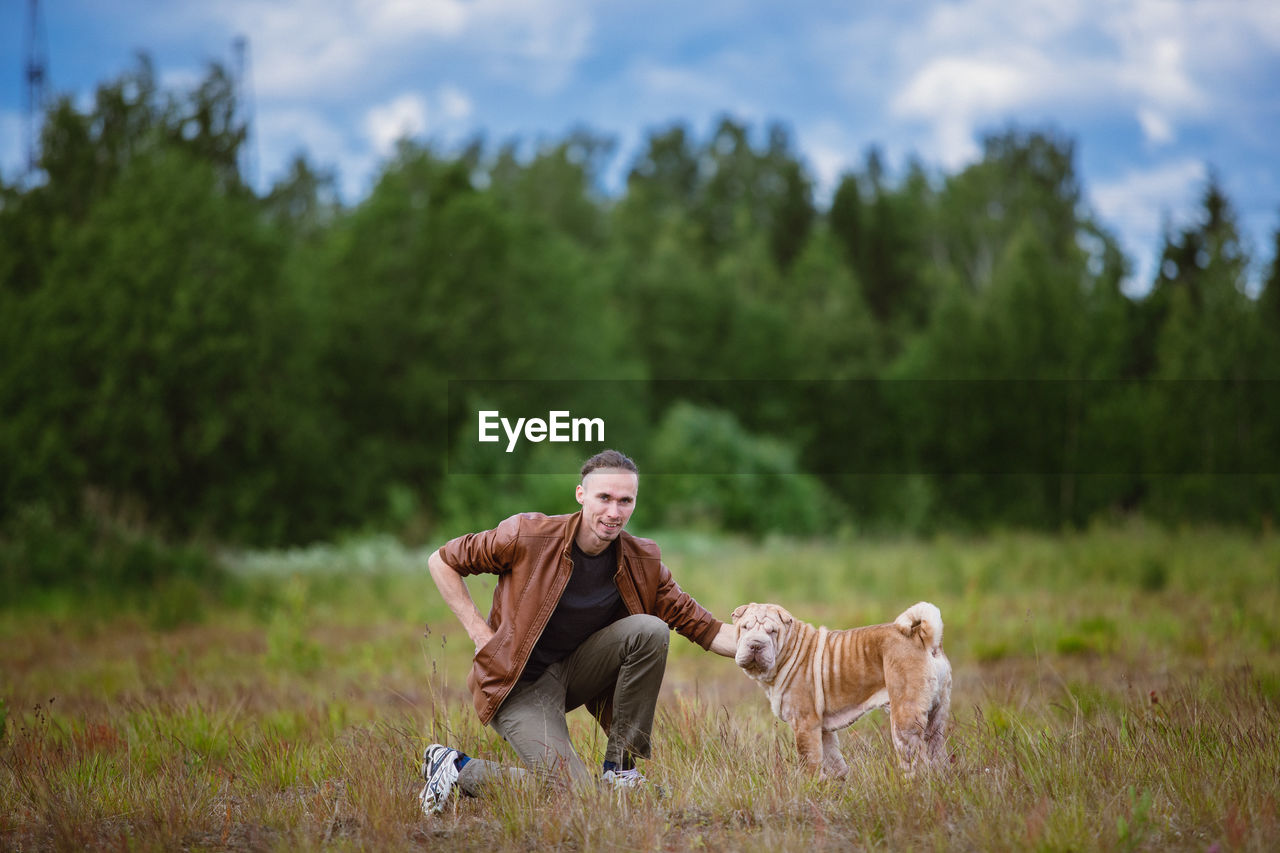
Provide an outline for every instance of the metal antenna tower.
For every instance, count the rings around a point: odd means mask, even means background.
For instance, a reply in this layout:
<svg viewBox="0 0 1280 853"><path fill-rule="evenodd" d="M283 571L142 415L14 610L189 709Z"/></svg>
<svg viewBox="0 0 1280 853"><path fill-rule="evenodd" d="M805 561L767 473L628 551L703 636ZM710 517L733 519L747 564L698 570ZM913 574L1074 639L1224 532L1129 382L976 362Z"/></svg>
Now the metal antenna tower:
<svg viewBox="0 0 1280 853"><path fill-rule="evenodd" d="M46 84L47 80L47 57L46 36L37 0L29 0L28 7L29 11L26 46L26 60L24 69L26 96L26 115L27 175L33 174L38 165L41 121L47 102Z"/></svg>
<svg viewBox="0 0 1280 853"><path fill-rule="evenodd" d="M241 35L234 38L233 45L236 67L236 108L243 122L245 134L240 150L240 167L242 180L251 190L255 190L257 163L256 148L253 130L253 93L249 75L248 40L246 36Z"/></svg>

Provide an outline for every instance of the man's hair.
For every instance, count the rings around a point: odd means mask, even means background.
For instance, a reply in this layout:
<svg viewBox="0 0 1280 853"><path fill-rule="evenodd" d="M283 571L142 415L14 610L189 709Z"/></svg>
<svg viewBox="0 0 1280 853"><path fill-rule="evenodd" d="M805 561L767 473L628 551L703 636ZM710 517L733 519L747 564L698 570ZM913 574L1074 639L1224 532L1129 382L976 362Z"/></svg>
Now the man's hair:
<svg viewBox="0 0 1280 853"><path fill-rule="evenodd" d="M586 460L581 469L580 478L585 479L588 474L598 469L620 469L632 472L638 475L638 469L633 460L618 451L610 449L596 454Z"/></svg>

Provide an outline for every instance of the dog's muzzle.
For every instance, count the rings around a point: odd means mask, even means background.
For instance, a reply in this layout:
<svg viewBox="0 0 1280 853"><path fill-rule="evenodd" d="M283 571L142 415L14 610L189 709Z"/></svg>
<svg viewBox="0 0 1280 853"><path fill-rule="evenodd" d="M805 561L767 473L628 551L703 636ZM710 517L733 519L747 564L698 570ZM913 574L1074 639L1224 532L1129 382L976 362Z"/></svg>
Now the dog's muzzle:
<svg viewBox="0 0 1280 853"><path fill-rule="evenodd" d="M735 662L740 668L754 673L766 672L773 666L775 659L774 650L772 644L767 638L758 637L744 637L738 645L735 656Z"/></svg>

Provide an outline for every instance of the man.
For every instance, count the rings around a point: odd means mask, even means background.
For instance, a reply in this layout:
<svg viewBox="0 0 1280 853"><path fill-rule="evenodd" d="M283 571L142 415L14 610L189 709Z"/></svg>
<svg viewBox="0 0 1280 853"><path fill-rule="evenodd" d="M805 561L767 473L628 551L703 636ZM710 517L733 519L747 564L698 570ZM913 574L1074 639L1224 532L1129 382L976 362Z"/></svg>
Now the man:
<svg viewBox="0 0 1280 853"><path fill-rule="evenodd" d="M655 707L665 667L670 628L710 651L732 658L736 650L733 627L716 618L677 586L654 543L623 531L635 508L639 473L633 461L618 451L606 450L585 461L575 493L582 510L571 515L518 514L491 530L454 538L431 555L427 564L438 589L475 644L475 658L467 681L480 720L500 733L515 750L528 771L470 757L441 744L431 744L424 753L422 803L425 812L442 811L455 783L466 793L477 796L490 781L533 773L547 781L582 783L596 778L571 747L565 714L586 704L608 735L601 779L616 787L637 787L646 784L633 759L649 757ZM488 620L481 616L462 579L480 571L499 575Z"/></svg>

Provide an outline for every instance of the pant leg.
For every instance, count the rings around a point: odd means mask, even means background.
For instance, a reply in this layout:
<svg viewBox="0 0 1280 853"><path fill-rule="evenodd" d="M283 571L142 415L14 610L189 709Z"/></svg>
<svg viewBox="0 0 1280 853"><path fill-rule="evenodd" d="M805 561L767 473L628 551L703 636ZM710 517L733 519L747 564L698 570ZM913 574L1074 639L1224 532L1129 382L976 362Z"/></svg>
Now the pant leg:
<svg viewBox="0 0 1280 853"><path fill-rule="evenodd" d="M459 773L457 783L462 791L469 796L478 797L482 795L487 785L496 782L518 783L533 779L533 774L523 768L506 765L483 759L471 758Z"/></svg>
<svg viewBox="0 0 1280 853"><path fill-rule="evenodd" d="M490 724L511 745L526 767L546 782L561 783L567 778L576 783L591 781L593 775L575 752L570 741L566 717L565 688L558 674L562 667L558 664L551 667L532 683L518 683L499 707ZM476 770L476 776L489 776L483 765Z"/></svg>
<svg viewBox="0 0 1280 853"><path fill-rule="evenodd" d="M593 634L566 660L560 673L565 689L563 708L566 712L586 703L613 687L613 713L604 760L622 764L624 751L641 758L649 758L656 705L665 669L670 630L662 620L650 615L639 614L626 617Z"/></svg>

